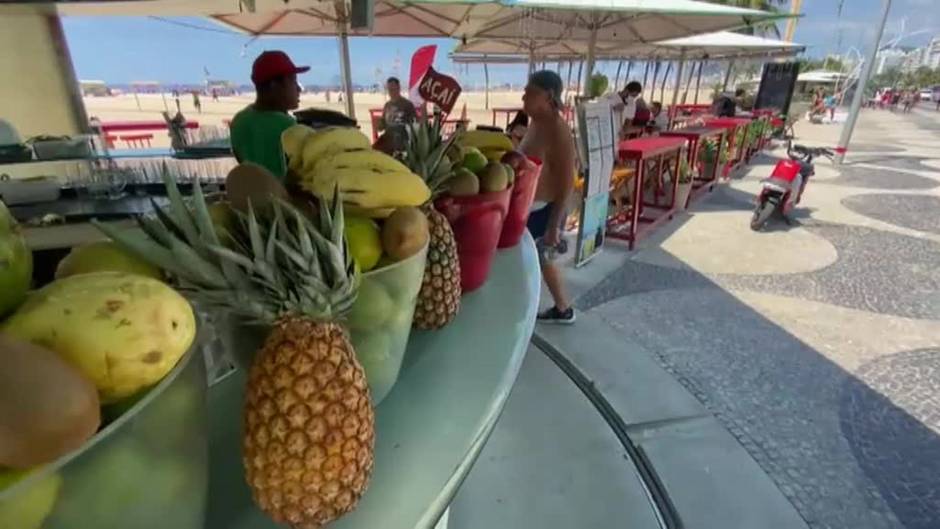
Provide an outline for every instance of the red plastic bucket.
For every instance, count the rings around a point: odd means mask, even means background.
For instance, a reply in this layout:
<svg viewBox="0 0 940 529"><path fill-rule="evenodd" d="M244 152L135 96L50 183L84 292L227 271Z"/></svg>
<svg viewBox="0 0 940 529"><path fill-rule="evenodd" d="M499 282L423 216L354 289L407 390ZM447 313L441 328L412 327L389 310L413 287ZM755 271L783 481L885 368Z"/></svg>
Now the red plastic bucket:
<svg viewBox="0 0 940 529"><path fill-rule="evenodd" d="M502 191L464 197L456 197L444 196L435 201L435 207L449 220L454 232L460 265L462 290L466 293L482 286L487 279L502 231L503 223L508 211L512 187Z"/></svg>
<svg viewBox="0 0 940 529"><path fill-rule="evenodd" d="M502 231L497 248L508 248L518 244L526 228L528 217L536 192L542 164L540 160L530 156L525 167L516 174L511 194L507 216L504 222Z"/></svg>

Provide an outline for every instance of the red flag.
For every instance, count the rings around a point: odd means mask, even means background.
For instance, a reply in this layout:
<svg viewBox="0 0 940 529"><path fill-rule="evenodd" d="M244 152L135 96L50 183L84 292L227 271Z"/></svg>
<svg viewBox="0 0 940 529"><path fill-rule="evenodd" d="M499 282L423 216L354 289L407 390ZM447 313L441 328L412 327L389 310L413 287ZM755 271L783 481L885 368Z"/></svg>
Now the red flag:
<svg viewBox="0 0 940 529"><path fill-rule="evenodd" d="M461 92L461 88L458 82L453 78L440 73L429 67L425 75L418 86L418 91L420 95L424 100L435 104L440 107L444 114L449 114L452 110Z"/></svg>
<svg viewBox="0 0 940 529"><path fill-rule="evenodd" d="M411 60L408 89L409 97L413 102L418 102L417 86L433 63L437 47L436 45L429 45L420 48L414 52Z"/></svg>

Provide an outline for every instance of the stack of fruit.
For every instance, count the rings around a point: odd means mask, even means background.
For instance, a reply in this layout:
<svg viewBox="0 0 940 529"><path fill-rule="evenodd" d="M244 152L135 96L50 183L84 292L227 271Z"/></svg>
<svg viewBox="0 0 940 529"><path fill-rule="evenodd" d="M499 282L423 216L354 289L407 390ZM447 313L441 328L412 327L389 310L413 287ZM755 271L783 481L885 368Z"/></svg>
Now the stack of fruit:
<svg viewBox="0 0 940 529"><path fill-rule="evenodd" d="M155 277L154 269L107 243L76 249L60 266L55 281L22 299L32 273L30 255L12 219L0 203L0 306L6 319L0 322L0 527L21 529L86 527L125 528L133 512L136 527L157 529L171 522L174 527L197 528L202 522L204 491L190 488L205 482L205 436L201 435L205 378L202 362L188 362L197 324L191 306L180 294ZM191 365L196 371L181 388L176 373ZM102 430L100 426L118 421L123 424ZM153 406L134 405L144 399Z"/></svg>
<svg viewBox="0 0 940 529"><path fill-rule="evenodd" d="M515 171L510 165L501 161L512 149L511 141L503 133L475 130L464 132L447 151L447 156L455 167L453 177L445 184L446 193L435 201L435 206L444 216L450 224L454 233L460 265L461 290L465 293L482 286L487 277L496 251L504 221L509 207L510 197L515 178Z"/></svg>
<svg viewBox="0 0 940 529"><path fill-rule="evenodd" d="M502 161L503 155L513 150L512 143L505 134L492 131L475 130L465 132L447 154L452 162L459 165L455 176L446 187L451 196L461 197L502 191L513 184L515 173L512 167Z"/></svg>
<svg viewBox="0 0 940 529"><path fill-rule="evenodd" d="M284 199L272 199L267 207L236 214L227 246L223 245L199 186L195 186L191 204L184 203L172 178L164 177L170 205L167 211L158 211L157 218L139 220L147 238L134 237L104 224L98 227L125 248L163 270L203 307L221 310L269 329L249 371L243 407L244 426L243 459L246 479L257 505L275 521L297 527L319 527L354 509L368 484L373 464L374 416L365 375L343 321L350 315L362 281L347 240L344 214L338 188L329 202L313 197L311 217ZM395 232L397 246L407 238Z"/></svg>
<svg viewBox="0 0 940 529"><path fill-rule="evenodd" d="M301 124L287 129L282 136L282 144L300 189L321 199L329 198L337 188L345 210L345 236L353 260L363 275L359 295L348 317L352 342L366 373L374 403L378 403L387 395L397 378L409 335L423 273L430 232L428 219L420 207L430 199L431 192L425 180L397 159L372 149L365 135L353 128L330 128L316 131Z"/></svg>
<svg viewBox="0 0 940 529"><path fill-rule="evenodd" d="M445 142L442 135L443 118L438 114L432 122L423 117L410 127L408 149L405 155L405 163L425 181L431 191L432 197L422 208L430 227L430 236L427 262L415 311L413 323L415 328L428 330L439 329L451 322L458 314L462 292L460 281L460 269L455 236L447 218L434 208L432 199L446 191L456 175L459 164L449 159L448 152L459 152L456 142L462 135L458 132ZM456 162L462 162L462 157Z"/></svg>
<svg viewBox="0 0 940 529"><path fill-rule="evenodd" d="M376 218L387 218L397 207L420 206L430 198L430 191L424 181L406 166L391 156L372 149L368 138L357 129L338 127L315 130L303 125L295 125L282 133L282 147L289 160L289 166L299 187L305 191L321 198L331 198L334 188L338 188L346 212Z"/></svg>

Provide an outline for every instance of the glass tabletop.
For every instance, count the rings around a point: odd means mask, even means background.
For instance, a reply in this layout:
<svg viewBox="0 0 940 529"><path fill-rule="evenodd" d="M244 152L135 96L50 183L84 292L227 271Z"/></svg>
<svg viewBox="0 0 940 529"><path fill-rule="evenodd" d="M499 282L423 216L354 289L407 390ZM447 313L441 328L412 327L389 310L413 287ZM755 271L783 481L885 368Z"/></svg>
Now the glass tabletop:
<svg viewBox="0 0 940 529"><path fill-rule="evenodd" d="M413 331L398 382L376 410L375 466L370 485L356 510L330 525L331 529L407 529L433 527L449 504L493 428L517 376L534 327L540 289L540 276L534 243L527 233L518 246L498 252L487 285L463 297L458 318L442 330L431 332ZM241 456L241 406L245 376L239 370L210 388L210 484L206 529L280 529L253 505L243 474Z"/></svg>

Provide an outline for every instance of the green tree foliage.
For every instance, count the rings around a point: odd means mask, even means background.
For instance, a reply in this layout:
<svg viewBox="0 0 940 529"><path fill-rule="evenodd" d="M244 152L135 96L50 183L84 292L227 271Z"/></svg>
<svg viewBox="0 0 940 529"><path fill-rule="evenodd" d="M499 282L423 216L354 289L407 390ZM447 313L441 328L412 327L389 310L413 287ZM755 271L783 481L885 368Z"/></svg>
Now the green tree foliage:
<svg viewBox="0 0 940 529"><path fill-rule="evenodd" d="M890 67L880 74L873 76L869 84L869 90L886 87L910 89L923 89L932 87L936 85L940 85L940 68L934 69L925 66L921 66L916 71L904 73L897 67Z"/></svg>
<svg viewBox="0 0 940 529"><path fill-rule="evenodd" d="M822 71L843 72L847 72L844 63L839 59L834 57L830 57L825 59L810 59L801 61L800 66L800 72L824 70Z"/></svg>
<svg viewBox="0 0 940 529"><path fill-rule="evenodd" d="M608 77L600 73L596 73L591 76L590 80L589 91L590 97L595 98L599 97L606 92L609 82Z"/></svg>

